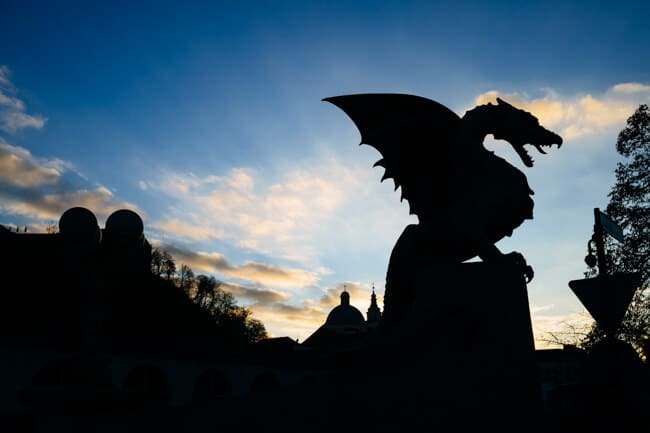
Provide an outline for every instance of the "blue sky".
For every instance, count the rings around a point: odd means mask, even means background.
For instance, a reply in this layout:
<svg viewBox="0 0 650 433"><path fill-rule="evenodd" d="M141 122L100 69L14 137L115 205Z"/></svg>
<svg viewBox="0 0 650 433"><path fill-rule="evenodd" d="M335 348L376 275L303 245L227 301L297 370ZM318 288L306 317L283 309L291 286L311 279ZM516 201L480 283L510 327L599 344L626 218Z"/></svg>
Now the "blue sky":
<svg viewBox="0 0 650 433"><path fill-rule="evenodd" d="M583 308L568 287L568 280L581 278L594 207L605 208L617 157L614 147L617 134L639 103L650 103L649 7L643 2L434 2L116 2L107 3L4 1L0 13L0 223L40 230L70 206L84 205L97 214L101 226L110 212L126 206L142 214L148 238L200 273L212 273L263 321L272 335L304 339L323 322L345 283L355 305L365 314L373 281L381 300L388 256L404 225L416 222L389 183L379 183L382 171L372 166L379 154L369 146L357 146L360 135L350 120L337 108L320 100L325 97L360 92L404 92L435 99L459 114L498 95L538 116L542 124L564 136L565 144L526 169L504 143L487 140L485 145L524 171L535 194L535 217L497 245L504 251L520 250L536 271L528 292L537 337L583 315Z"/></svg>

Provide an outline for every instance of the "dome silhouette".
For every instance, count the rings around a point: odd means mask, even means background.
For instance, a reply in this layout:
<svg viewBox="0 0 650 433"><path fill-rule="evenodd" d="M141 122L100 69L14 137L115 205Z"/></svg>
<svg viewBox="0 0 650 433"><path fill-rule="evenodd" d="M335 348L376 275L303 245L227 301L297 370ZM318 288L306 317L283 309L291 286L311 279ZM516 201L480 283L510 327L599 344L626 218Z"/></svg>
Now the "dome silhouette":
<svg viewBox="0 0 650 433"><path fill-rule="evenodd" d="M326 326L345 327L363 327L365 324L365 320L361 312L353 306L349 304L349 293L345 290L341 295L341 304L335 307L328 315L326 322Z"/></svg>
<svg viewBox="0 0 650 433"><path fill-rule="evenodd" d="M106 221L105 230L108 234L124 239L138 240L143 234L144 228L143 222L139 215L132 210L124 209L120 209L111 214Z"/></svg>
<svg viewBox="0 0 650 433"><path fill-rule="evenodd" d="M65 211L59 219L59 231L64 236L91 242L93 241L97 242L100 238L100 232L96 217L91 211L83 207L74 207Z"/></svg>

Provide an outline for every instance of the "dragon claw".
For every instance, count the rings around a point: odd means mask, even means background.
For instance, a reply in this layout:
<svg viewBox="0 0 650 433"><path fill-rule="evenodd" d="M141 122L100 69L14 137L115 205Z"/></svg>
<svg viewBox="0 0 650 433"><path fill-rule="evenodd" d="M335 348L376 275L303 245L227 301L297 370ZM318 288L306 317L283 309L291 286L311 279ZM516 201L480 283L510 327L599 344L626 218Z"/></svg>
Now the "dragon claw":
<svg viewBox="0 0 650 433"><path fill-rule="evenodd" d="M532 280L534 276L534 272L531 266L527 265L526 266L524 270L524 275L526 279L526 283L530 283Z"/></svg>
<svg viewBox="0 0 650 433"><path fill-rule="evenodd" d="M526 263L526 261L522 254L518 252L512 252L505 255L511 262L521 269L522 273L526 280L526 283L530 283L534 276L534 271L532 267Z"/></svg>

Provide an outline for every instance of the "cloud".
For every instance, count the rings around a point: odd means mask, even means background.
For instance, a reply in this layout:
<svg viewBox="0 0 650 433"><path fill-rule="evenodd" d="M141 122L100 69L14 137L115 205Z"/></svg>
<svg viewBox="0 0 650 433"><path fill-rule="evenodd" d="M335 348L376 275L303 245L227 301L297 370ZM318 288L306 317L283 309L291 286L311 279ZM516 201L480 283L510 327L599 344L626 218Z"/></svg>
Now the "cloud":
<svg viewBox="0 0 650 433"><path fill-rule="evenodd" d="M31 115L26 113L26 104L15 95L17 91L10 79L10 71L8 67L4 66L0 66L0 128L6 132L13 133L21 129L29 127L40 129L44 126L47 119L40 115Z"/></svg>
<svg viewBox="0 0 650 433"><path fill-rule="evenodd" d="M614 86L610 89L614 92L629 94L646 93L650 93L650 85L645 85L638 83L622 83Z"/></svg>
<svg viewBox="0 0 650 433"><path fill-rule="evenodd" d="M544 89L545 96L534 99L524 94L516 93L505 94L495 90L488 91L476 97L475 104L496 103L496 98L500 97L510 103L535 115L545 127L559 131L561 136L566 139L584 138L612 128L621 129L629 116L633 114L639 104L650 103L650 85L638 83L620 83L613 86L601 95L562 96L551 89Z"/></svg>
<svg viewBox="0 0 650 433"><path fill-rule="evenodd" d="M216 272L227 278L242 280L267 287L292 288L300 288L316 284L320 276L315 272L295 268L285 267L251 261L238 265L231 264L224 255L219 253L195 252L173 245L164 245L165 249L176 258L177 262L185 264L198 271L210 273Z"/></svg>
<svg viewBox="0 0 650 433"><path fill-rule="evenodd" d="M5 183L9 183L19 187L33 187L41 185L53 185L59 182L62 174L58 163L47 161L40 161L34 158L28 150L23 148L10 145L0 138L0 182Z"/></svg>
<svg viewBox="0 0 650 433"><path fill-rule="evenodd" d="M393 226L396 237L409 218L407 208L400 203L391 185L380 184L381 173L372 167L376 154L361 165L339 163L336 158L321 157L316 163L303 162L276 174L240 167L218 175L207 175L158 170L158 177L145 179L147 191L173 199L163 218L152 225L160 231L166 249L176 258L177 264L186 264L198 272L211 274L225 282L225 287L233 287L232 293L251 302L247 305L272 335L306 338L322 324L332 308L339 304L343 283L324 289L318 286L326 275L332 278L333 271L320 262L321 255L340 254L349 246L361 245L368 251L385 250L388 254L394 240L388 226ZM369 306L371 289L369 285L356 282L345 282L346 288L351 294L351 303L363 312ZM236 262L231 259L241 250L269 259ZM219 243L227 246L229 253L217 252L209 245L210 235L219 237ZM375 195L381 189L389 194ZM275 299L279 296L286 296L285 300Z"/></svg>
<svg viewBox="0 0 650 433"><path fill-rule="evenodd" d="M341 300L341 294L344 290L348 292L350 296L350 304L362 310L361 305L369 305L370 297L370 289L368 285L356 282L346 282L344 283L340 283L332 287L325 290L325 292L320 299L320 306L324 308L331 308L340 304Z"/></svg>
<svg viewBox="0 0 650 433"><path fill-rule="evenodd" d="M283 174L281 181L265 184L256 171L244 168L235 168L223 176L212 175L201 177L191 173L168 172L164 174L158 182L146 181L147 187L172 197L178 202L154 226L170 235L200 240L211 238L227 239L241 248L250 249L281 258L314 264L319 253L311 244L314 235L352 198L355 190L361 190L360 182L351 169L331 159L315 167L291 170ZM251 265L247 272L255 271Z"/></svg>
<svg viewBox="0 0 650 433"><path fill-rule="evenodd" d="M5 65L1 65L3 66L0 66L0 86L5 87L13 87L13 86L9 79L10 72L9 68Z"/></svg>
<svg viewBox="0 0 650 433"><path fill-rule="evenodd" d="M266 306L256 305L252 307L253 311L257 314L267 315L267 317L272 317L271 321L278 323L295 322L309 325L312 332L319 326L324 323L328 313L319 308L316 308L306 303L301 306L296 306L285 303L276 303Z"/></svg>
<svg viewBox="0 0 650 433"><path fill-rule="evenodd" d="M249 175L242 179L241 170L234 170L232 174L222 182L225 188L213 190L200 200L213 215L218 215L222 223L240 230L244 236L244 240L260 242L264 240L285 241L296 238L306 233L309 227L313 227L318 221L335 210L342 202L344 195L341 186L337 181L318 174L299 170L289 173L283 182L272 184L259 194L254 191L254 179Z"/></svg>
<svg viewBox="0 0 650 433"><path fill-rule="evenodd" d="M252 281L265 286L271 286L287 288L299 288L316 284L319 279L318 275L314 272L294 268L290 268L255 262L247 262L241 265L233 266L218 258L215 262L217 271L222 273L228 277Z"/></svg>
<svg viewBox="0 0 650 433"><path fill-rule="evenodd" d="M68 170L73 166L69 162L53 159L36 158L25 148L11 145L0 138L0 211L11 214L20 215L42 221L58 220L64 211L75 206L85 207L93 211L98 218L104 218L117 209L127 208L143 214L135 204L117 200L109 189L101 185L85 186L75 186L65 175L77 176L76 172ZM80 182L87 183L85 179L79 178Z"/></svg>
<svg viewBox="0 0 650 433"><path fill-rule="evenodd" d="M175 218L170 218L153 225L152 228L163 231L163 232L172 233L179 237L194 240L202 240L219 239L223 237L223 232L213 228L204 226L199 223L191 223ZM191 219L191 214L187 217Z"/></svg>
<svg viewBox="0 0 650 433"><path fill-rule="evenodd" d="M252 288L233 283L223 283L221 288L238 298L243 298L252 300L258 305L263 305L276 303L286 301L289 297L285 294L272 290L266 289Z"/></svg>
<svg viewBox="0 0 650 433"><path fill-rule="evenodd" d="M136 205L126 202L116 201L111 191L104 187L100 186L92 190L82 189L51 194L44 194L37 191L25 191L17 197L13 197L6 194L0 189L0 208L3 212L21 215L40 220L57 220L67 209L77 206L88 208L100 219L104 219L117 209L130 209L142 215L143 213Z"/></svg>
<svg viewBox="0 0 650 433"><path fill-rule="evenodd" d="M324 323L328 313L307 303L300 306L295 306L279 302L274 304L264 305L254 304L249 307L255 318L263 322L267 331L272 337L289 336L293 338L298 338L303 341Z"/></svg>
<svg viewBox="0 0 650 433"><path fill-rule="evenodd" d="M55 158L41 158L34 156L27 148L11 145L0 137L0 212L36 219L31 225L37 226L44 221L58 220L62 213L71 207L82 206L94 212L98 218L106 217L116 209L127 208L143 213L133 204L117 200L109 189L100 185L88 185L88 181L75 169L72 163ZM10 133L26 127L43 128L46 118L26 114L26 104L16 96L17 91L10 79L10 70L5 66L0 66L0 129ZM76 185L73 179L83 184Z"/></svg>

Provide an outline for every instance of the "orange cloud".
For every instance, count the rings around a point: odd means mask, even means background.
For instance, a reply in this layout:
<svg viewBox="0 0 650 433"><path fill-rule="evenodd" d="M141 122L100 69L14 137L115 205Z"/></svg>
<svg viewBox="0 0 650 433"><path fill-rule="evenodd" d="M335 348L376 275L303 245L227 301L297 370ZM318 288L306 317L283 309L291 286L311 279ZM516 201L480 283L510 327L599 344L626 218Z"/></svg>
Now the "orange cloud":
<svg viewBox="0 0 650 433"><path fill-rule="evenodd" d="M263 187L255 171L242 168L233 169L225 176L212 176L199 177L193 174L167 173L159 183L149 181L144 183L147 189L155 188L159 191L178 199L183 204L177 209L184 209L185 215L176 215L177 211L173 209L165 220L155 223L155 227L173 236L177 235L195 240L204 240L211 236L230 240L241 247L312 265L316 262L318 252L309 241L328 218L330 218L354 197L354 190L361 188L361 184L352 170L331 159L319 166L287 172L282 181ZM185 223L189 211L191 223ZM250 273L255 269L250 267L246 270Z"/></svg>
<svg viewBox="0 0 650 433"><path fill-rule="evenodd" d="M164 247L176 258L177 262L185 264L201 272L214 273L221 273L224 277L248 281L266 287L293 288L300 288L316 284L320 278L317 273L301 269L277 266L258 262L248 262L238 265L231 264L221 253L192 252L176 246L168 245Z"/></svg>
<svg viewBox="0 0 650 433"><path fill-rule="evenodd" d="M589 136L610 128L622 128L628 118L640 104L650 102L650 85L638 83L621 83L613 86L601 95L587 95L567 97L563 97L548 88L544 97L533 99L518 93L507 94L494 90L483 93L475 98L475 104L480 105L488 103L496 103L496 98L500 97L516 106L532 113L539 119L541 124L547 127L557 129L564 138L569 140Z"/></svg>
<svg viewBox="0 0 650 433"><path fill-rule="evenodd" d="M170 218L152 226L152 228L159 230L184 238L195 240L219 239L223 237L223 232L212 228L203 226L199 224L195 224L175 218Z"/></svg>
<svg viewBox="0 0 650 433"><path fill-rule="evenodd" d="M0 182L5 183L24 188L45 185L53 185L59 182L62 173L56 168L46 162L42 162L35 159L28 150L20 147L13 146L0 139Z"/></svg>
<svg viewBox="0 0 650 433"><path fill-rule="evenodd" d="M92 211L99 219L104 219L117 209L131 209L143 216L144 214L137 206L128 202L119 202L115 200L112 193L104 187L99 187L93 190L84 189L56 194L44 194L32 197L27 200L7 197L0 194L2 201L1 207L5 212L23 215L29 217L42 220L58 220L65 210L77 206L85 207Z"/></svg>

